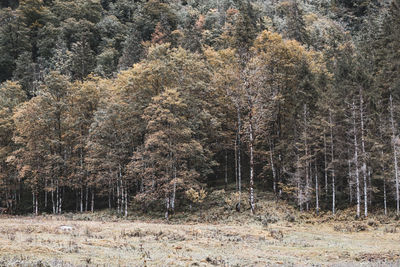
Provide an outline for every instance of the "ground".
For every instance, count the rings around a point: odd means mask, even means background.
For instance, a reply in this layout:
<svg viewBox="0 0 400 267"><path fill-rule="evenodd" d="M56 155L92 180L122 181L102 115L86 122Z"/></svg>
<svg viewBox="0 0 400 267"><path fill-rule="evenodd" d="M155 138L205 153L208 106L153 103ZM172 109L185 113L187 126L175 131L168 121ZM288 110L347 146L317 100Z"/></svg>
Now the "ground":
<svg viewBox="0 0 400 267"><path fill-rule="evenodd" d="M273 196L258 194L257 215L251 215L248 205L244 202L239 213L235 210L237 194L219 190L208 195L205 202L194 205L192 209L175 213L168 221L164 220L161 212L144 215L131 210L128 218L117 216L115 212L105 211L90 213L73 213L60 215L22 216L0 215L0 266L210 266L214 265L227 266L400 266L400 223L391 210L391 217L376 213L372 214L366 219L355 220L355 208L338 212L334 215L327 212L316 215L314 211L300 212L293 206L283 201L276 202Z"/></svg>
<svg viewBox="0 0 400 267"><path fill-rule="evenodd" d="M88 221L68 220L64 217L8 217L0 219L0 265L18 266L84 266L88 265L113 266L169 266L173 265L184 266L205 266L214 265L237 266L263 266L278 265L303 266L307 265L352 266L366 262L371 266L398 266L400 258L400 234L391 232L384 226L372 228L366 224L367 229L354 232L344 224L339 224L333 227L330 223L300 225L296 223L280 223L268 225L253 223L243 225L237 224L211 224L195 223L174 224L162 222L123 221Z"/></svg>

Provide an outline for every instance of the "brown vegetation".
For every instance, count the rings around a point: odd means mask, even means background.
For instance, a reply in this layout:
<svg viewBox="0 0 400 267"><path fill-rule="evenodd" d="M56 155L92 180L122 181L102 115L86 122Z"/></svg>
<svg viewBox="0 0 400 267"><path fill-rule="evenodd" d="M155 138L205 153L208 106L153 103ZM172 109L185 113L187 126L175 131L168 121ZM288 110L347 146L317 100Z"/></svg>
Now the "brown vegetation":
<svg viewBox="0 0 400 267"><path fill-rule="evenodd" d="M309 213L301 213L287 206L284 202L263 201L257 202L260 212L255 216L250 215L250 207L245 211L238 214L230 204L229 197L225 197L225 206L210 207L201 212L199 210L189 214L176 213L167 224L164 220L148 217L132 216L122 220L116 213L107 212L57 215L44 215L36 217L24 217L2 216L0 220L0 265L37 266L116 266L157 266L164 265L197 266L227 265L231 266L302 265L352 266L367 263L371 266L382 266L399 263L400 257L400 233L396 230L400 225L397 221L382 216L383 220L378 216L365 220L353 221L355 210L344 211L335 217L328 213L317 217Z"/></svg>

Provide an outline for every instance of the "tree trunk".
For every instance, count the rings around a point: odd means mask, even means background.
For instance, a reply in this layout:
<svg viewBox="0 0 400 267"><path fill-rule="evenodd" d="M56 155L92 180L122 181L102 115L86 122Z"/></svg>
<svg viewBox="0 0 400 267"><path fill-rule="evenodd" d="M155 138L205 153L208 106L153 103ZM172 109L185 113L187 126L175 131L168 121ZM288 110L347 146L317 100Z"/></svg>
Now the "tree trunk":
<svg viewBox="0 0 400 267"><path fill-rule="evenodd" d="M396 194L396 214L400 216L400 212L399 185L398 170L397 155L397 140L395 128L393 112L393 104L392 95L390 95L390 114L391 118L392 138L393 149L394 159L395 178Z"/></svg>
<svg viewBox="0 0 400 267"><path fill-rule="evenodd" d="M120 189L120 181L119 172L117 175L117 186L116 184L117 190L117 213L119 214L121 211L121 204Z"/></svg>
<svg viewBox="0 0 400 267"><path fill-rule="evenodd" d="M58 214L59 210L59 187L58 178L56 182L57 183L56 188L56 214Z"/></svg>
<svg viewBox="0 0 400 267"><path fill-rule="evenodd" d="M53 214L57 213L56 212L55 206L54 193L54 181L52 177L51 182L51 189L52 187L51 196L52 206Z"/></svg>
<svg viewBox="0 0 400 267"><path fill-rule="evenodd" d="M349 204L353 203L353 190L352 185L351 187L352 182L351 167L350 150L351 149L347 149L347 155L348 159L347 160L348 174L349 178L348 182L349 186Z"/></svg>
<svg viewBox="0 0 400 267"><path fill-rule="evenodd" d="M316 214L319 215L319 193L318 176L317 163L317 159L315 159L315 189L316 205Z"/></svg>
<svg viewBox="0 0 400 267"><path fill-rule="evenodd" d="M383 181L384 197L384 214L387 215L387 200L386 185L386 179L384 176Z"/></svg>
<svg viewBox="0 0 400 267"><path fill-rule="evenodd" d="M236 132L235 143L235 184L236 182L235 187L237 191L239 191L238 184L238 153L237 149L238 151L237 145L238 139L238 135Z"/></svg>
<svg viewBox="0 0 400 267"><path fill-rule="evenodd" d="M47 208L48 203L48 199L47 184L47 178L45 178L45 211Z"/></svg>
<svg viewBox="0 0 400 267"><path fill-rule="evenodd" d="M372 206L372 180L371 169L369 166L368 171L368 197L369 205Z"/></svg>
<svg viewBox="0 0 400 267"><path fill-rule="evenodd" d="M124 216L127 217L128 215L128 192L126 182L125 180L125 198L124 196L125 200L125 212Z"/></svg>
<svg viewBox="0 0 400 267"><path fill-rule="evenodd" d="M83 186L83 177L81 177L80 182L81 186L80 187L80 211L82 214L83 210L83 189L84 191ZM83 155L82 146L80 149L80 163L81 171L83 171Z"/></svg>
<svg viewBox="0 0 400 267"><path fill-rule="evenodd" d="M92 196L91 201L91 211L93 214L94 210L94 193L95 195L94 190L92 187L91 194L91 198Z"/></svg>
<svg viewBox="0 0 400 267"><path fill-rule="evenodd" d="M324 137L324 170L325 186L324 184L325 192L325 198L327 201L328 195L328 181L327 164L327 147L326 142L325 127L323 131Z"/></svg>
<svg viewBox="0 0 400 267"><path fill-rule="evenodd" d="M166 203L166 207L165 218L168 222L169 219L169 214L170 202L170 198L168 195L165 199Z"/></svg>
<svg viewBox="0 0 400 267"><path fill-rule="evenodd" d="M304 139L305 159L305 183L306 181L305 189L305 193L306 209L308 212L309 208L309 174L308 153L307 134L307 106L308 105L304 104Z"/></svg>
<svg viewBox="0 0 400 267"><path fill-rule="evenodd" d="M237 110L238 126L238 166L238 182L239 200L237 209L240 211L241 205L241 121L240 110L239 106L237 106Z"/></svg>
<svg viewBox="0 0 400 267"><path fill-rule="evenodd" d="M334 158L334 149L333 134L332 115L331 109L329 114L330 118L330 126L331 144L331 161L332 167L331 165L332 171L331 169L332 177L332 213L335 214L335 192L336 194L335 185L335 177Z"/></svg>
<svg viewBox="0 0 400 267"><path fill-rule="evenodd" d="M89 188L87 184L86 183L86 187L85 191L86 189L85 200L85 210L87 213L88 209L88 204L89 200L88 202L89 194Z"/></svg>
<svg viewBox="0 0 400 267"><path fill-rule="evenodd" d="M38 194L39 193L35 192L35 214L37 217L38 213Z"/></svg>
<svg viewBox="0 0 400 267"><path fill-rule="evenodd" d="M225 188L227 188L228 182L228 154L226 148L225 150Z"/></svg>
<svg viewBox="0 0 400 267"><path fill-rule="evenodd" d="M249 187L250 193L250 199L251 213L253 214L255 213L255 209L254 190L254 145L253 132L253 128L252 115L250 111L249 130L249 136L250 156L250 183Z"/></svg>
<svg viewBox="0 0 400 267"><path fill-rule="evenodd" d="M60 192L59 208L59 214L62 214L62 208L63 198L65 187L62 187L62 192Z"/></svg>
<svg viewBox="0 0 400 267"><path fill-rule="evenodd" d="M174 174L173 178L174 176L173 190L172 197L171 206L173 213L175 208L176 191L176 167L174 164L173 170L174 168L173 172L174 170Z"/></svg>
<svg viewBox="0 0 400 267"><path fill-rule="evenodd" d="M361 217L360 216L360 193L359 174L358 155L357 133L356 128L356 120L355 107L354 100L352 106L353 110L353 117L354 145L354 158L355 166L356 184L356 188L357 208L357 218Z"/></svg>
<svg viewBox="0 0 400 267"><path fill-rule="evenodd" d="M81 187L80 192L80 211L82 214L83 210L83 187Z"/></svg>
<svg viewBox="0 0 400 267"><path fill-rule="evenodd" d="M303 211L303 195L301 181L299 170L300 168L299 156L297 154L296 157L296 165L295 176L295 180L297 187L297 194L299 210L302 211Z"/></svg>
<svg viewBox="0 0 400 267"><path fill-rule="evenodd" d="M75 207L75 211L76 213L79 212L79 202L80 200L79 191L76 191Z"/></svg>
<svg viewBox="0 0 400 267"><path fill-rule="evenodd" d="M276 196L277 190L277 185L276 172L274 164L273 155L273 148L271 140L269 140L270 152L270 161L273 177L273 190Z"/></svg>
<svg viewBox="0 0 400 267"><path fill-rule="evenodd" d="M111 178L109 181L108 200L108 204L110 211L112 208L112 191L113 185L112 187Z"/></svg>
<svg viewBox="0 0 400 267"><path fill-rule="evenodd" d="M384 152L382 148L381 153L381 161L382 167L383 185L383 189L384 197L383 201L384 207L384 214L387 215L387 201L386 184L385 166L384 157ZM381 140L383 140L382 131L380 131L380 136ZM380 128L381 130L382 128L382 124Z"/></svg>
<svg viewBox="0 0 400 267"><path fill-rule="evenodd" d="M364 192L364 216L367 217L368 215L368 198L367 193L368 195L367 186L367 176L366 155L365 149L364 130L364 123L363 108L363 104L362 89L360 89L360 113L361 133L361 138L362 158L362 165Z"/></svg>
<svg viewBox="0 0 400 267"><path fill-rule="evenodd" d="M34 215L38 215L36 214L36 210L35 203L36 205L35 198L35 193L36 192L32 191L32 212Z"/></svg>
<svg viewBox="0 0 400 267"><path fill-rule="evenodd" d="M353 203L352 202L352 182L351 167L350 152L348 148L348 153L349 157L348 162L348 178L349 194L349 204Z"/></svg>

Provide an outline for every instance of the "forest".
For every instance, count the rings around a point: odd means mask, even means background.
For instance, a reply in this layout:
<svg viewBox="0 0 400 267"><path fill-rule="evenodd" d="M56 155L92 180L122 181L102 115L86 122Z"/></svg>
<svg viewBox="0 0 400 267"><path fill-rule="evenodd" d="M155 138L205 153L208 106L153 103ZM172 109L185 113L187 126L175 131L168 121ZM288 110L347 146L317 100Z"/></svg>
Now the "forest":
<svg viewBox="0 0 400 267"><path fill-rule="evenodd" d="M354 207L356 218L366 217L375 212L400 216L399 169L400 75L400 0L164 0L1 0L0 7L0 203L3 213L24 214L79 212L111 209L122 216L137 212L156 212L167 219L179 210L189 211L204 200L213 190L224 188L236 193L235 211L257 214L258 195L271 191L277 200L284 200L300 211L316 213L329 212L333 215L340 210Z"/></svg>

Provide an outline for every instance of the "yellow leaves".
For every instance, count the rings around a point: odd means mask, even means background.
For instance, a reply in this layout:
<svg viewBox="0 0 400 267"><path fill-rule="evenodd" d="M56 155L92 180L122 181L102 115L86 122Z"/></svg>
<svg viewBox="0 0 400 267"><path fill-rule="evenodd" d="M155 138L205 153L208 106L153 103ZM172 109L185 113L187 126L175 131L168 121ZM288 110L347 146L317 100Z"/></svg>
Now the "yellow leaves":
<svg viewBox="0 0 400 267"><path fill-rule="evenodd" d="M271 68L283 71L287 74L295 75L302 66L307 66L311 73L318 74L324 74L330 77L330 76L326 68L322 54L311 50L308 50L298 42L295 40L285 40L277 33L267 31L263 31L256 39L252 50L254 51L261 60L261 63L256 64L262 64L268 68Z"/></svg>
<svg viewBox="0 0 400 267"><path fill-rule="evenodd" d="M308 13L310 14L306 14L304 17L305 22L308 26L309 25L318 20L318 15L317 15L313 13Z"/></svg>
<svg viewBox="0 0 400 267"><path fill-rule="evenodd" d="M32 170L31 166L29 165L23 165L19 172L20 177L25 177L26 174Z"/></svg>
<svg viewBox="0 0 400 267"><path fill-rule="evenodd" d="M194 203L202 203L205 198L206 198L207 194L207 192L203 189L198 190L198 191L192 188L191 188L185 192L186 197L191 201Z"/></svg>
<svg viewBox="0 0 400 267"><path fill-rule="evenodd" d="M272 97L272 100L275 102L279 101L283 101L284 98L282 94L280 93L278 93Z"/></svg>
<svg viewBox="0 0 400 267"><path fill-rule="evenodd" d="M167 55L169 54L170 44L168 43L164 43L166 44L157 45L149 47L148 54L148 59L150 60L154 60L158 58L164 58L166 54Z"/></svg>
<svg viewBox="0 0 400 267"><path fill-rule="evenodd" d="M236 53L235 49L230 48L226 49L223 49L216 51L210 47L207 47L204 53L206 57L208 62L214 67L221 68L227 68L233 65L234 64L238 64L238 58L236 57Z"/></svg>
<svg viewBox="0 0 400 267"><path fill-rule="evenodd" d="M277 33L272 32L268 31L264 31L260 34L259 34L254 43L253 50L260 52L262 51L267 52L269 47L270 48L278 47L283 44L282 36Z"/></svg>

